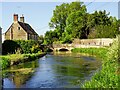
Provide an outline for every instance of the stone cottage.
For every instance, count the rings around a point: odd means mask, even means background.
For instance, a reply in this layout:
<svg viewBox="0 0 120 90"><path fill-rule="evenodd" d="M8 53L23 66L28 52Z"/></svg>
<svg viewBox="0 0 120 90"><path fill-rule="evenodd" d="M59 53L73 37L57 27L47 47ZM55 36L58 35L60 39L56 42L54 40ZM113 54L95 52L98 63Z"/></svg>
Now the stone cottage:
<svg viewBox="0 0 120 90"><path fill-rule="evenodd" d="M25 23L23 14L21 18L20 16L20 21L18 21L18 14L14 14L13 17L13 23L12 24L5 33L5 40L38 40L38 35L34 30L29 24Z"/></svg>

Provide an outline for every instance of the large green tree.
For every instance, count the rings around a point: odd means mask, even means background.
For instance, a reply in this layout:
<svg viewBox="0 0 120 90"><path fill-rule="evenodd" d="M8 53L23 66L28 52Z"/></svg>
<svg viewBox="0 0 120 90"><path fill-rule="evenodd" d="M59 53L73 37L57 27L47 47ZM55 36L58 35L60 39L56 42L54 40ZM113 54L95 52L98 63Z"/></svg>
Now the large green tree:
<svg viewBox="0 0 120 90"><path fill-rule="evenodd" d="M86 23L86 15L88 15L84 12L80 11L76 11L76 12L71 13L67 19L66 23L66 27L65 30L67 31L65 31L67 34L72 36L72 38L87 38L87 34Z"/></svg>
<svg viewBox="0 0 120 90"><path fill-rule="evenodd" d="M91 13L92 16L90 20L90 23L88 20L89 25L88 23L87 26L91 25L89 29L89 33L90 32L88 36L88 38L112 38L116 37L117 34L119 34L118 27L118 22L116 18L108 15L111 13L106 13L105 9L104 11L95 11L92 15Z"/></svg>
<svg viewBox="0 0 120 90"><path fill-rule="evenodd" d="M49 24L51 28L55 29L57 33L57 37L58 36L57 38L60 40L62 40L62 37L65 30L67 18L72 14L78 11L85 13L86 12L86 8L83 4L82 2L74 2L70 3L64 3L59 6L56 6L55 10L53 11L53 15Z"/></svg>
<svg viewBox="0 0 120 90"><path fill-rule="evenodd" d="M84 39L89 38L113 38L118 34L119 34L118 28L120 25L120 20L118 20L115 18L111 16L108 15L111 13L107 13L104 9L104 11L96 11L93 13L92 14L88 13L87 12L86 6L82 3L84 2L73 2L71 3L64 3L58 6L57 5L54 11L53 9L53 15L49 23L50 28L52 28L52 30L46 32L45 36L44 43L48 44L52 44L54 42L66 43L70 43L72 42L74 38Z"/></svg>

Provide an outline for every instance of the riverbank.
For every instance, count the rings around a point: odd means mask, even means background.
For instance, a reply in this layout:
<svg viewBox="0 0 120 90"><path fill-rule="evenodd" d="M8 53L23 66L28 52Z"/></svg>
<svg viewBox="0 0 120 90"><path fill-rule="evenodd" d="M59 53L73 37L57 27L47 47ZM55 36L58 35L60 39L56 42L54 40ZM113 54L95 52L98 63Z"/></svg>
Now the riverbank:
<svg viewBox="0 0 120 90"><path fill-rule="evenodd" d="M119 52L118 43L118 38L113 44L112 46L107 49L108 48L86 48L88 49L84 48L76 48L71 51L73 52L86 53L90 54L94 55L93 54L101 58L102 60L102 70L99 70L101 71L95 73L93 77L92 77L90 81L85 81L84 85L81 87L86 88L118 88L118 87L120 80L119 78L120 74L119 68L118 65L119 67L118 63L119 64L118 60L119 54L118 56Z"/></svg>
<svg viewBox="0 0 120 90"><path fill-rule="evenodd" d="M23 63L28 61L32 61L37 59L45 55L47 53L34 53L32 54L16 54L6 55L0 56L1 60L0 59L0 64L2 67L2 69L6 69L8 67L13 66L11 65L16 65L20 63Z"/></svg>
<svg viewBox="0 0 120 90"><path fill-rule="evenodd" d="M106 53L108 52L108 48L75 48L71 50L73 51L71 52L78 53L83 53L87 54L94 55L102 59L105 58L106 58Z"/></svg>

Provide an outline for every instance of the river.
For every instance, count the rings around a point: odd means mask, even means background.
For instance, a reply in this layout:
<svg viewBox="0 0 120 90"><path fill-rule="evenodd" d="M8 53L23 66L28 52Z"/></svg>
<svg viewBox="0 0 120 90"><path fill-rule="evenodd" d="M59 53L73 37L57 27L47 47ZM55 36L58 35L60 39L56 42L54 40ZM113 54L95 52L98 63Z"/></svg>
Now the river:
<svg viewBox="0 0 120 90"><path fill-rule="evenodd" d="M4 76L3 83L3 88L80 88L82 84L83 85L85 80L90 80L91 76L101 67L101 63L99 59L95 57L88 55L79 54L66 52L60 52L56 53L51 53L46 55L38 60L33 61L24 63L14 66L12 66L6 70L3 71L3 78Z"/></svg>

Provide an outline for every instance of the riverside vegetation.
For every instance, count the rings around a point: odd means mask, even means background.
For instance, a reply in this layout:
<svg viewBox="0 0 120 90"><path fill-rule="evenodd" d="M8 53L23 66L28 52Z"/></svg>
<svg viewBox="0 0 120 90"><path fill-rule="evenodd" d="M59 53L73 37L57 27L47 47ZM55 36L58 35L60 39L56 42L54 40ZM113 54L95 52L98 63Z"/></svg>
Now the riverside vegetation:
<svg viewBox="0 0 120 90"><path fill-rule="evenodd" d="M86 48L88 49L84 48L76 48L71 51L75 52L86 53L93 54L100 57L102 60L102 69L99 71L95 73L95 74L90 81L86 81L83 86L83 88L119 88L120 76L120 54L119 56L120 52L120 45L119 47L120 43L119 45L120 41L119 43L120 36L119 38L118 36L114 42L111 47L107 48Z"/></svg>
<svg viewBox="0 0 120 90"><path fill-rule="evenodd" d="M75 38L79 39L98 38L114 38L117 36L116 35L120 34L119 28L120 26L120 20L118 20L114 17L108 15L111 13L107 13L104 9L104 11L96 11L92 13L88 13L87 10L86 6L81 2L74 2L70 3L64 3L58 6L57 5L54 11L53 10L53 15L49 23L49 27L50 26L52 30L46 32L44 37L42 36L38 38L41 40L41 44L50 45L54 43L72 43ZM85 48L80 49L76 48L71 51L76 52L93 54L101 58L102 60L102 69L94 75L90 81L86 81L83 87L88 88L96 88L100 87L107 88L117 88L119 84L118 83L120 80L118 76L120 76L119 73L120 73L119 68L119 62L120 57L119 52L120 54L119 46L118 37L111 47L107 48L89 48L85 49ZM2 60L0 62L2 64L2 68L4 69L17 60L21 62L27 61L25 60L27 59L23 60L22 58L32 58L36 56L41 53L42 53L40 47L37 42L31 41L5 41L2 46L3 46L3 54L8 54L7 56L1 56ZM40 53L37 52L40 51ZM12 54L14 55L10 55L10 54ZM14 60L13 58L14 56Z"/></svg>
<svg viewBox="0 0 120 90"><path fill-rule="evenodd" d="M2 65L2 69L7 69L5 68L12 66L10 65L15 65L20 63L24 63L25 62L34 60L39 58L43 56L44 54L45 56L45 53L37 52L39 53L29 54L15 54L0 56L0 58L3 60L0 60L0 64Z"/></svg>
<svg viewBox="0 0 120 90"><path fill-rule="evenodd" d="M2 68L2 69L6 69L6 68L11 66L12 65L16 65L20 63L23 63L27 61L31 61L39 58L45 55L44 51L43 53L40 46L38 42L30 40L27 41L23 40L17 40L15 41L11 40L7 40L5 41L4 41L3 45L2 43L3 54L4 55L0 56L1 60L0 59L0 64Z"/></svg>

